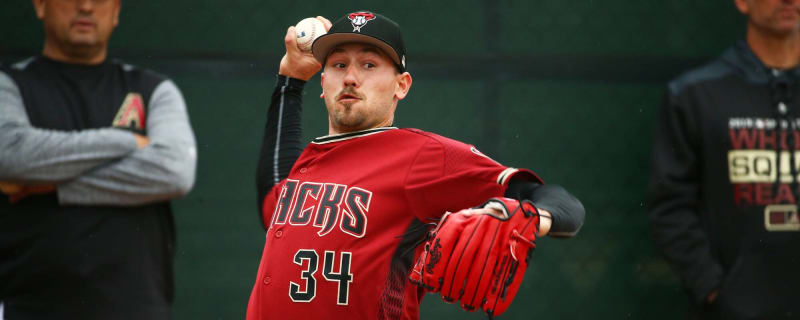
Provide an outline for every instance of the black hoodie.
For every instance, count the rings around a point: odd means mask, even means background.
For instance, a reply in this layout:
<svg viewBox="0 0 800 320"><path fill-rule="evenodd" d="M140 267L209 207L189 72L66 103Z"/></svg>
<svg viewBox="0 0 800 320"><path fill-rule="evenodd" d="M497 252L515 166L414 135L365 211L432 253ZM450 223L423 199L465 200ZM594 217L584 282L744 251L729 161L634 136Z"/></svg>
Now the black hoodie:
<svg viewBox="0 0 800 320"><path fill-rule="evenodd" d="M711 63L687 73L670 82L655 131L648 196L649 213L655 242L677 274L703 318L742 319L800 319L800 227L796 204L798 200L797 168L800 163L800 131L797 124L800 113L800 67L781 71L768 68L755 55L744 41L740 41ZM716 288L720 294L712 305L705 305L705 299Z"/></svg>

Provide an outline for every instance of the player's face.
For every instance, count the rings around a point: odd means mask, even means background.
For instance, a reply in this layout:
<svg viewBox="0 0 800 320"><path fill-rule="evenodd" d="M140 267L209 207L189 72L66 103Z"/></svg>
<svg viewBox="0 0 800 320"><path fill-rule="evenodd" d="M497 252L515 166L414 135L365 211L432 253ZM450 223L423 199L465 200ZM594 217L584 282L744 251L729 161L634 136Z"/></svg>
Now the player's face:
<svg viewBox="0 0 800 320"><path fill-rule="evenodd" d="M800 30L800 0L736 0L736 5L740 11L748 16L749 24L764 31L779 35L792 33Z"/></svg>
<svg viewBox="0 0 800 320"><path fill-rule="evenodd" d="M120 8L120 0L34 0L34 5L39 19L43 21L47 41L51 41L55 44L66 49L79 49L83 47L105 47L114 28L118 23Z"/></svg>
<svg viewBox="0 0 800 320"><path fill-rule="evenodd" d="M363 130L391 125L397 102L405 97L411 84L411 77L407 72L402 74L398 73L391 59L379 49L371 45L354 43L339 46L328 55L322 76L323 97L329 114L330 134Z"/></svg>

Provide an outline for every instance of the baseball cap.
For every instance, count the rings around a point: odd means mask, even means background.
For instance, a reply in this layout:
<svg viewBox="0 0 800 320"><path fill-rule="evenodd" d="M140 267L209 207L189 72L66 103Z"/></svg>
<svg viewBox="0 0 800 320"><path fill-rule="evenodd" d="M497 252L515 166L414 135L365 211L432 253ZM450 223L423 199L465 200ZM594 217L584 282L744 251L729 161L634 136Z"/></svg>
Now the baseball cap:
<svg viewBox="0 0 800 320"><path fill-rule="evenodd" d="M337 45L356 42L372 44L384 51L394 62L402 72L406 72L406 49L400 28L398 24L382 15L367 11L359 11L348 14L334 22L328 32L316 39L312 45L312 54L320 63L324 63L328 55Z"/></svg>

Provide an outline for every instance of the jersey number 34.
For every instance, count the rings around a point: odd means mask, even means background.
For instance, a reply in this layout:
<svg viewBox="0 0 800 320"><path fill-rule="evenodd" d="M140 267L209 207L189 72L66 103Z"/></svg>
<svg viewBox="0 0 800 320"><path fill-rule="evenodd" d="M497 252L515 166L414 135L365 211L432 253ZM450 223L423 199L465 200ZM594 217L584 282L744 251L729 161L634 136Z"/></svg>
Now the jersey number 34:
<svg viewBox="0 0 800 320"><path fill-rule="evenodd" d="M290 280L289 293L290 298L295 302L311 302L316 296L316 279L315 274L318 270L318 264L319 256L315 250L309 249L299 249L294 257L294 263L301 266L305 263L307 267L301 273L300 278L305 282L303 286ZM352 252L340 252L340 258L339 271L334 273L333 269L336 258L334 251L324 251L324 257L323 270L322 274L325 280L333 282L338 282L338 290L337 305L348 305L349 291L350 284L353 280L353 276L350 272ZM304 290L300 289L304 286Z"/></svg>

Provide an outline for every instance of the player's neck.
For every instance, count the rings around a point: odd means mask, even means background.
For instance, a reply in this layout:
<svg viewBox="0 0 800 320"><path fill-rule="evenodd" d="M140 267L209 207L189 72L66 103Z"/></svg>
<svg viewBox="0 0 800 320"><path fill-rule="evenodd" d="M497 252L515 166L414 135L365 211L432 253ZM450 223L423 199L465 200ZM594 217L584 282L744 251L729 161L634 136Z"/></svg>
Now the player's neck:
<svg viewBox="0 0 800 320"><path fill-rule="evenodd" d="M348 133L363 131L380 128L388 127L392 126L393 122L393 115L392 117L383 121L376 125L367 127L349 127L337 126L329 122L329 130L328 135L332 135Z"/></svg>
<svg viewBox="0 0 800 320"><path fill-rule="evenodd" d="M378 126L366 128L342 128L336 129L331 126L329 129L328 135L334 135L350 133L357 132L365 131L383 127L385 126Z"/></svg>
<svg viewBox="0 0 800 320"><path fill-rule="evenodd" d="M42 55L53 60L72 64L91 65L97 65L105 61L107 54L107 49L105 46L93 47L88 47L68 46L60 45L48 39L45 43Z"/></svg>
<svg viewBox="0 0 800 320"><path fill-rule="evenodd" d="M753 26L749 26L747 33L747 42L750 47L758 58L767 66L772 68L785 69L792 68L800 64L800 29L790 34L778 34L765 31Z"/></svg>

